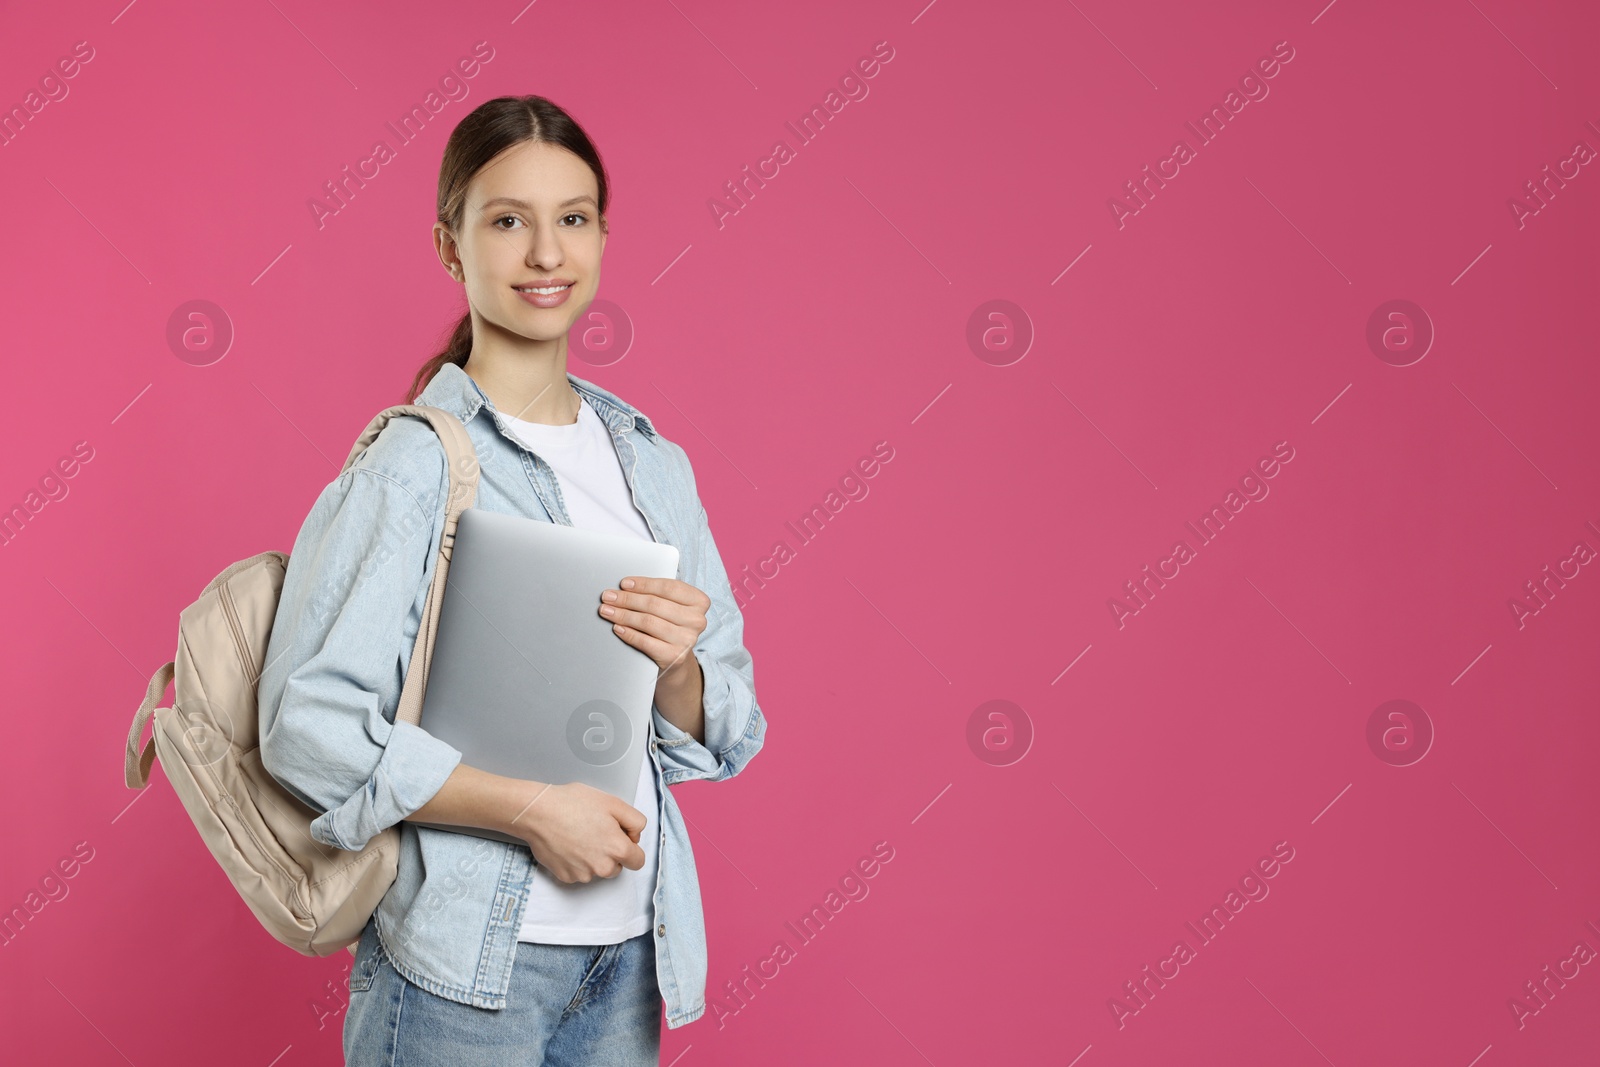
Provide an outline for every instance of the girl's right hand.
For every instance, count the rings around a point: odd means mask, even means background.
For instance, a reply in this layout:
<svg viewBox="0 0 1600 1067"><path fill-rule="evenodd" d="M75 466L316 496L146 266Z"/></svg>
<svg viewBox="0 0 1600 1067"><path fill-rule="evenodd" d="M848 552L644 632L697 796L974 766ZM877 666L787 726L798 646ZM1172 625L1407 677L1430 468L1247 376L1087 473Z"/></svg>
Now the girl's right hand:
<svg viewBox="0 0 1600 1067"><path fill-rule="evenodd" d="M646 817L634 807L614 795L580 782L547 785L531 784L522 810L505 829L527 842L538 864L563 883L587 883L596 878L613 878L624 868L641 870L647 857L638 843L647 823Z"/></svg>

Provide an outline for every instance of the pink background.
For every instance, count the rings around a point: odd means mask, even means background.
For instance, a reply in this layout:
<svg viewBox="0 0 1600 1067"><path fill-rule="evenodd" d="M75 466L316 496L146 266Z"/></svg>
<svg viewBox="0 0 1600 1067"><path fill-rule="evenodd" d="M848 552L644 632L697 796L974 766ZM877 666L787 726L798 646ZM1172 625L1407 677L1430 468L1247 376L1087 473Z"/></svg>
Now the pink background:
<svg viewBox="0 0 1600 1067"><path fill-rule="evenodd" d="M7 225L6 414L0 505L18 505L80 440L94 455L0 552L7 718L0 907L22 908L80 841L93 858L0 949L6 1057L22 1064L337 1064L347 958L304 959L264 933L205 849L161 771L142 795L122 784L122 740L150 673L174 654L177 613L230 561L284 548L369 417L400 394L463 305L428 243L439 157L450 127L492 95L542 93L570 110L598 142L615 181L603 295L636 334L620 362L570 367L637 404L690 453L727 569L736 575L786 539L796 554L745 606L768 744L736 781L676 789L695 841L708 924L711 1010L664 1038L663 1061L690 1064L1582 1064L1600 1051L1600 965L1564 963L1579 942L1600 951L1596 697L1600 577L1590 563L1520 626L1510 604L1545 567L1600 547L1593 324L1600 173L1587 164L1539 205L1525 185L1600 137L1593 5L1508 3L938 4L539 4L111 3L18 7L0 38L0 104L12 108L81 40L94 56L0 153ZM319 230L307 205L482 40L495 55L428 127ZM209 366L179 360L166 337L173 312L200 298L222 308L235 339ZM1367 322L1388 300L1410 300L1437 335L1421 360L1379 358ZM1280 841L1294 857L1208 946L1187 930ZM894 55L810 145L787 129L883 40ZM788 529L882 440L895 454L811 544ZM788 930L882 840L894 857L809 945ZM1368 719L1388 700L1412 701L1435 734L1420 762L1368 745ZM1187 530L1281 441L1294 453L1212 544ZM1188 129L1284 40L1294 58L1203 148ZM782 138L796 157L719 229L708 203ZM1119 227L1108 203L1182 137L1197 156ZM1121 627L1107 604L1183 538L1197 555ZM988 300L1012 301L1032 347L969 348L968 324ZM1184 938L1197 955L1140 1007L1123 988ZM797 956L742 1003L723 988L784 938ZM1547 966L1579 972L1520 1025L1508 1002ZM985 703L1018 708L984 736Z"/></svg>

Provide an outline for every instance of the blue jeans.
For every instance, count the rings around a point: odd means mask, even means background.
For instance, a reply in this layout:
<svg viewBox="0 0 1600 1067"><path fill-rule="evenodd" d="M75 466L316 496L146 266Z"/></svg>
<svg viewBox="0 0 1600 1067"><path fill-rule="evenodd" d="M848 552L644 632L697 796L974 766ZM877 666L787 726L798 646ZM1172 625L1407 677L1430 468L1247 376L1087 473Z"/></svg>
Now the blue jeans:
<svg viewBox="0 0 1600 1067"><path fill-rule="evenodd" d="M653 930L615 945L587 946L518 942L506 1008L499 1010L479 1008L435 995L404 978L392 967L369 921L352 966L350 998L342 1033L346 1067L466 1067L518 1065L557 1067L656 1067L660 1052L661 1000L656 979Z"/></svg>

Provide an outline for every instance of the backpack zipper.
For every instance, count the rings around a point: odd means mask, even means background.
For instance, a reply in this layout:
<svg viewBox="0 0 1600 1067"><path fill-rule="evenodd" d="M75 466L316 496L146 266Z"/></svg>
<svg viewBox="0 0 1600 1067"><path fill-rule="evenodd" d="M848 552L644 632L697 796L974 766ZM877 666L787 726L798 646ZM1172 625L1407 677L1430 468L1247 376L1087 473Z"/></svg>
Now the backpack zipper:
<svg viewBox="0 0 1600 1067"><path fill-rule="evenodd" d="M247 650L247 645L234 603L229 586L224 583L218 586L219 598L233 638L237 654L250 684L255 685L258 679Z"/></svg>

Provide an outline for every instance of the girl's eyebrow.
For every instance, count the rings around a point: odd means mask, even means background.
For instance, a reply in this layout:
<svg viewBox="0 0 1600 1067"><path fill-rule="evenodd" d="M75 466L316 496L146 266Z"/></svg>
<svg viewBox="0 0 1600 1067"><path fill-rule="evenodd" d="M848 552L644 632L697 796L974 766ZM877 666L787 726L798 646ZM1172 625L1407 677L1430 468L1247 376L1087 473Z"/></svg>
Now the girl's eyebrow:
<svg viewBox="0 0 1600 1067"><path fill-rule="evenodd" d="M491 199L480 206L483 210L497 204L505 204L522 209L532 209L533 205L525 201L515 198L502 196ZM594 197L584 194L566 200L557 205L557 208L563 208L587 201L594 203Z"/></svg>

